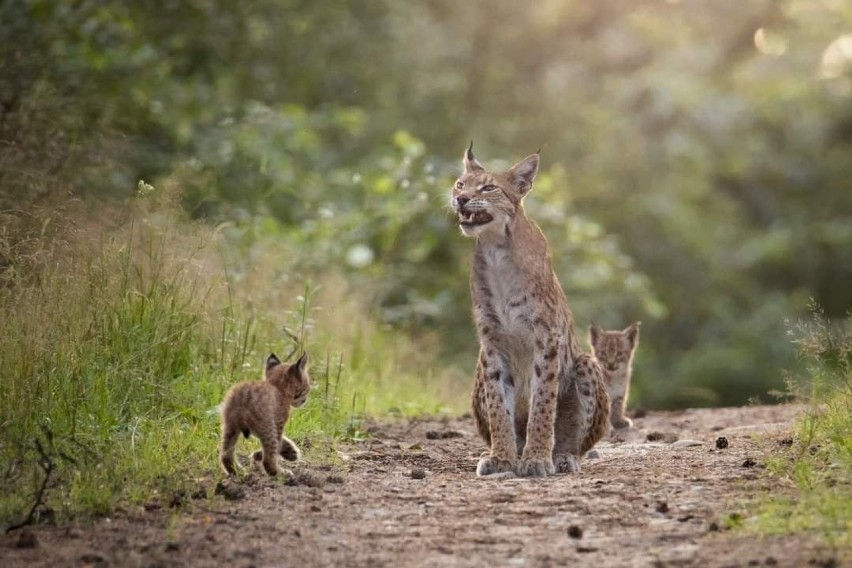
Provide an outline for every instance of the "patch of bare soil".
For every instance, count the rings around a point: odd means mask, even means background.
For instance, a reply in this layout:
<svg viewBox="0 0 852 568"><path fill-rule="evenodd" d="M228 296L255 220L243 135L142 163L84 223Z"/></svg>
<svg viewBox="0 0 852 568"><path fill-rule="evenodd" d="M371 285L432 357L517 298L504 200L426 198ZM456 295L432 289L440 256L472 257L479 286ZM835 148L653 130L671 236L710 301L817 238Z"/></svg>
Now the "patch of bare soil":
<svg viewBox="0 0 852 568"><path fill-rule="evenodd" d="M757 537L726 530L724 520L732 514L743 514L750 499L767 492L785 490L762 476L762 463L768 453L783 451L796 407L766 406L650 413L635 420L634 429L615 432L582 462L582 473L537 479L483 480L475 478L475 462L485 449L469 418L373 424L370 440L341 447L341 466L319 468L301 463L291 481L271 480L257 473L238 483L220 483L213 499L177 495L161 504L119 513L89 524L33 527L0 537L0 566L479 566L839 566L849 561L805 536Z"/></svg>

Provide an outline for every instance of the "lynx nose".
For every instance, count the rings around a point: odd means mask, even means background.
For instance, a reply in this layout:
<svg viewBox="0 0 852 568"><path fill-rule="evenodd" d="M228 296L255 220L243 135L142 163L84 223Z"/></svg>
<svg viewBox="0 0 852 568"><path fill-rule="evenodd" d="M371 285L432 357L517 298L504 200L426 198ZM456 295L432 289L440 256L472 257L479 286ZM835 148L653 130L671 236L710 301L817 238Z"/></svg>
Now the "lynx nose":
<svg viewBox="0 0 852 568"><path fill-rule="evenodd" d="M470 200L470 198L466 196L459 196L455 198L456 203L456 207L459 211L463 211L465 206Z"/></svg>

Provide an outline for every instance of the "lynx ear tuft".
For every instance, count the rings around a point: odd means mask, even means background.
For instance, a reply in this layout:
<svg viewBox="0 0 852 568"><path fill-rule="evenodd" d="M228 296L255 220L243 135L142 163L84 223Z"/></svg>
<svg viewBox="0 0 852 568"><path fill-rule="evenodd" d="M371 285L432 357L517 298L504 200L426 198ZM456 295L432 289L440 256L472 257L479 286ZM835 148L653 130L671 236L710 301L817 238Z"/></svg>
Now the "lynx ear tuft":
<svg viewBox="0 0 852 568"><path fill-rule="evenodd" d="M266 368L267 370L275 366L280 364L281 362L274 353L271 353L267 359L266 362Z"/></svg>
<svg viewBox="0 0 852 568"><path fill-rule="evenodd" d="M624 332L631 346L633 347L637 344L639 333L639 329L642 321L638 321L625 328Z"/></svg>
<svg viewBox="0 0 852 568"><path fill-rule="evenodd" d="M538 152L531 155L514 165L509 171L509 173L516 187L523 196L531 189L539 168L540 158Z"/></svg>
<svg viewBox="0 0 852 568"><path fill-rule="evenodd" d="M471 140L470 144L465 152L463 160L464 172L466 173L470 173L478 171L484 171L484 168L480 162L476 158L473 153L472 149L473 145L473 141Z"/></svg>
<svg viewBox="0 0 852 568"><path fill-rule="evenodd" d="M296 362L296 368L300 371L298 372L304 373L307 367L308 363L308 355L306 351Z"/></svg>
<svg viewBox="0 0 852 568"><path fill-rule="evenodd" d="M590 344L594 347L599 341L600 337L602 333L602 329L593 322L590 327L589 332Z"/></svg>

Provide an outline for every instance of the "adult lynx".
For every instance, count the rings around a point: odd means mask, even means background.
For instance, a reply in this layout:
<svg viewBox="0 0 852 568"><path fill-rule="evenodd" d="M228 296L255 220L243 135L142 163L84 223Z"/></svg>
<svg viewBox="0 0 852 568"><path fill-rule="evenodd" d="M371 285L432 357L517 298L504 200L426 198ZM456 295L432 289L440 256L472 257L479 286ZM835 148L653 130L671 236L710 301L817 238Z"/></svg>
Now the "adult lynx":
<svg viewBox="0 0 852 568"><path fill-rule="evenodd" d="M606 433L609 399L598 362L581 350L566 297L552 268L548 242L536 224L527 217L521 201L531 190L540 162L537 152L503 172L487 172L468 147L463 160L464 171L452 190L451 202L463 234L475 239L471 279L471 293L480 349L472 398L473 413L479 432L490 447L490 453L478 461L477 472L480 476L511 471L520 476L542 476L560 472L579 472L579 459Z"/></svg>
<svg viewBox="0 0 852 568"><path fill-rule="evenodd" d="M303 354L296 363L289 365L283 363L272 353L267 360L263 381L248 381L237 384L227 394L222 406L222 439L220 449L220 460L223 470L229 475L235 475L234 450L241 432L247 439L251 433L259 439L263 449L252 454L255 461L261 461L266 472L273 477L282 471L277 462L279 455L290 461L297 461L300 456L299 448L289 439L282 435L291 407L300 407L305 403L310 387L310 380L307 371L307 354Z"/></svg>

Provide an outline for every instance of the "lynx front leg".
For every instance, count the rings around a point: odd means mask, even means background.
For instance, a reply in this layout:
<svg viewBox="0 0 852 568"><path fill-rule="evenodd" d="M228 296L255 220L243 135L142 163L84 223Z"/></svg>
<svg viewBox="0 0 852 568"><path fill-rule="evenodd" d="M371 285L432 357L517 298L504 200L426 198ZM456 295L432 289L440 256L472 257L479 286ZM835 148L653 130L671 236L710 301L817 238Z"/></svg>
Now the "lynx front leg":
<svg viewBox="0 0 852 568"><path fill-rule="evenodd" d="M496 353L489 348L483 348L477 370L477 377L482 379L482 387L485 397L487 422L488 426L486 431L490 436L490 454L481 458L477 466L477 475L481 476L514 471L517 458L517 450L513 425L514 421L514 387L513 380L506 366ZM484 428L479 427L481 434Z"/></svg>
<svg viewBox="0 0 852 568"><path fill-rule="evenodd" d="M536 354L531 382L531 395L526 443L517 473L522 476L544 476L556 473L552 456L554 445L554 427L556 415L560 368L558 355L559 347L557 341L548 344L543 344Z"/></svg>

